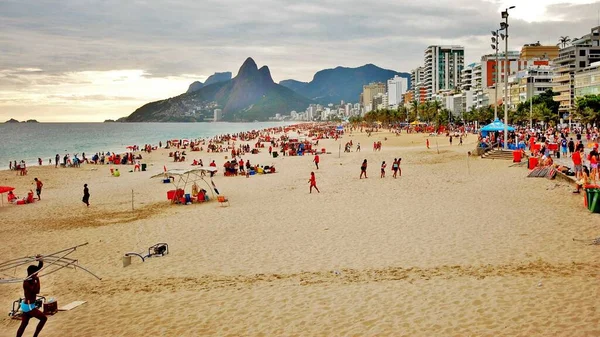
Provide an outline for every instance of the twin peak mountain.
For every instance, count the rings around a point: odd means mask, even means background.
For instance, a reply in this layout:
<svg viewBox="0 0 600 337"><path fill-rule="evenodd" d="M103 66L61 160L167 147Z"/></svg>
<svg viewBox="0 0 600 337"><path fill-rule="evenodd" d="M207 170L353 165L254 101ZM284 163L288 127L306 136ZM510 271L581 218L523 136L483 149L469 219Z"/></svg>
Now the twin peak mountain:
<svg viewBox="0 0 600 337"><path fill-rule="evenodd" d="M335 102L345 97L331 97L340 95L331 86L343 79L335 76L324 76L336 80L331 83L313 83L319 78L319 74L339 70L356 70L363 75L355 76L349 72L346 76L356 77L352 90L344 94L352 97L344 100L349 101L355 101L362 90L362 85L375 81L384 81L397 75L410 78L409 74L396 72L379 68L373 65L368 65L357 68L338 68L321 71L316 74L312 82L307 83L291 80L282 81L280 85L275 83L267 66L259 68L252 58L247 58L239 70L237 76L232 79L230 72L216 74L208 78L205 83L197 82L192 83L186 93L178 96L146 104L121 120L127 122L180 122L213 121L214 109L221 109L223 121L245 121L266 120L278 113L287 114L291 111L304 111L311 103L322 103L323 99L337 99L328 102ZM365 67L372 72L371 76L365 76ZM319 92L319 87L325 87L328 92Z"/></svg>

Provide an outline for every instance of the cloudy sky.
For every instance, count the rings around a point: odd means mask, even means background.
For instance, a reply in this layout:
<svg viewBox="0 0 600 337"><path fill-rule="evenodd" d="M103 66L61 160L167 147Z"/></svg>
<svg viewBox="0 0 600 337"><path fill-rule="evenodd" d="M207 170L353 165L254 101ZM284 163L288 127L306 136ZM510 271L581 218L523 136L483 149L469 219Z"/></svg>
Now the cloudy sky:
<svg viewBox="0 0 600 337"><path fill-rule="evenodd" d="M193 80L203 80L214 72L231 71L235 74L245 58L251 55L259 65L268 65L276 81L291 78L309 82L316 71L341 65L354 67L370 63L399 71L409 71L422 63L424 49L431 44L454 44L465 45L467 62L477 61L482 54L491 53L488 33L499 25L501 10L511 5L518 5L511 12L511 49L519 50L523 44L539 41L544 44L556 44L561 34L579 38L599 23L600 2L581 0L418 0L307 0L303 1L275 0L0 0L0 121L13 117L19 119L33 118L46 122L76 121L97 121L125 116L144 103L182 93Z"/></svg>

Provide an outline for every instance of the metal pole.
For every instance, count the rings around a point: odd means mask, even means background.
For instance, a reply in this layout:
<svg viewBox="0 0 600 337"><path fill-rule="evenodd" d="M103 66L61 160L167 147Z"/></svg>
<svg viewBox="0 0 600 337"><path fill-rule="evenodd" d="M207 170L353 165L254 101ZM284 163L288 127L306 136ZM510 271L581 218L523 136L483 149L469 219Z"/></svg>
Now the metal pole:
<svg viewBox="0 0 600 337"><path fill-rule="evenodd" d="M531 130L532 128L532 113L533 103L532 105L533 97L533 91L534 81L533 77L530 77L530 79L531 83L529 84L531 92L530 95L530 120L529 124Z"/></svg>
<svg viewBox="0 0 600 337"><path fill-rule="evenodd" d="M508 54L508 42L509 34L508 29L509 31L508 22L508 9L506 9L506 16L505 21L506 25L505 52L505 62L504 66L505 72L505 76L504 81L505 85L504 92L505 90L504 97L504 148L507 149L508 147L508 72L509 63Z"/></svg>
<svg viewBox="0 0 600 337"><path fill-rule="evenodd" d="M498 66L498 49L499 43L498 39L500 38L499 33L498 35L499 30L496 30L497 34L496 35L496 41L495 46L496 44L495 53L495 64L496 72L495 87L495 91L494 112L494 121L498 119L498 109L497 105L498 101L498 92L499 76L499 72L500 68Z"/></svg>

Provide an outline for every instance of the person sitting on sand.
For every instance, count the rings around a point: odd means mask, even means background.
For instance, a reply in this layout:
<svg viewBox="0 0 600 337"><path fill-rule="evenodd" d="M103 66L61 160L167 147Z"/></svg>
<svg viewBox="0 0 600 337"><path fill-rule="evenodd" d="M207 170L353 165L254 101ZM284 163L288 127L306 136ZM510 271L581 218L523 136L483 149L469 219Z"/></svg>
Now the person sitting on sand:
<svg viewBox="0 0 600 337"><path fill-rule="evenodd" d="M573 193L577 193L576 194L580 193L581 188L588 184L589 180L589 171L587 167L585 166L583 166L583 172L581 173L581 177L577 182L576 180L577 188Z"/></svg>
<svg viewBox="0 0 600 337"><path fill-rule="evenodd" d="M17 200L19 198L11 191L9 191L7 197L8 202L11 203Z"/></svg>

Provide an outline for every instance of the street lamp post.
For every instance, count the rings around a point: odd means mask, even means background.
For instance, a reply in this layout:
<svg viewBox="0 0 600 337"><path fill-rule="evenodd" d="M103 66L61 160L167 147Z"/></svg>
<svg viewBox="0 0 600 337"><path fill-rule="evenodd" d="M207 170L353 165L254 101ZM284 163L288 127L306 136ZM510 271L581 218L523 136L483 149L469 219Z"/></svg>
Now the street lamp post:
<svg viewBox="0 0 600 337"><path fill-rule="evenodd" d="M498 61L499 39L499 31L500 29L495 30L497 31L492 31L492 37L491 39L493 43L491 46L495 51L495 70L496 74L495 79L495 91L494 112L494 119L495 121L498 117L498 106L497 108L498 100L498 92L499 72Z"/></svg>
<svg viewBox="0 0 600 337"><path fill-rule="evenodd" d="M501 17L506 21L501 22L501 26L505 31L505 59L504 70L505 68L504 77L504 106L504 148L507 149L508 147L508 76L509 72L508 69L509 65L508 48L508 40L509 36L508 29L509 28L508 21L509 13L508 15L508 10L515 8L515 6L511 6L501 13Z"/></svg>

